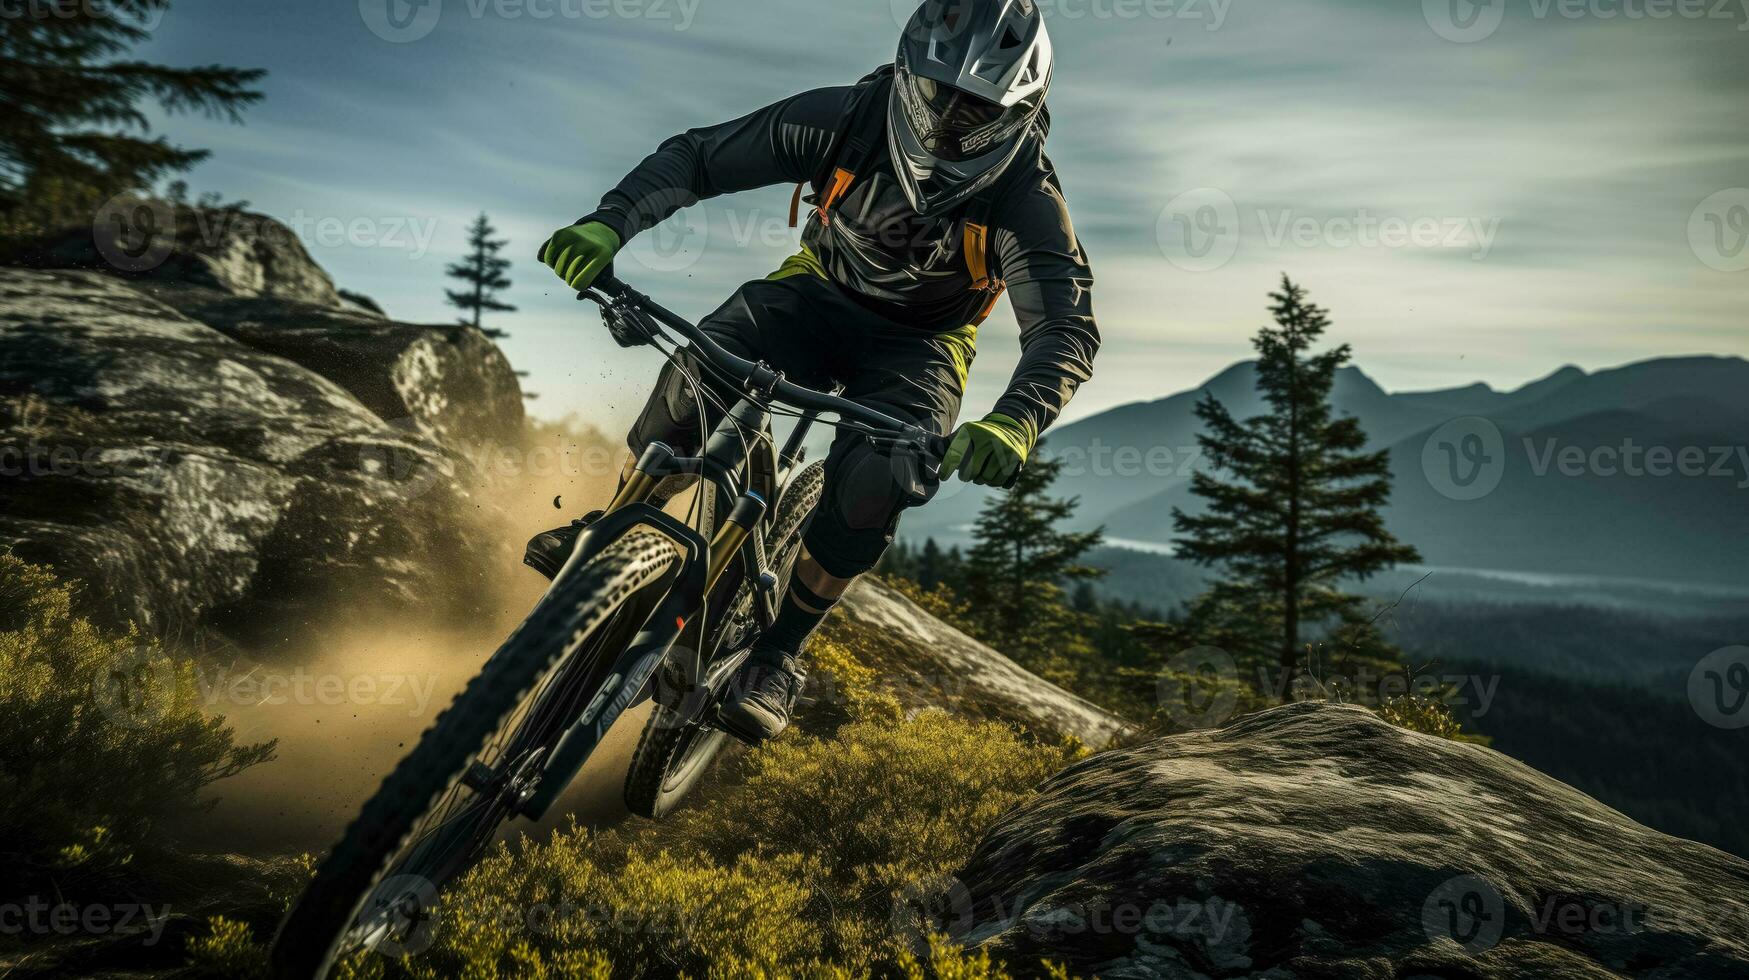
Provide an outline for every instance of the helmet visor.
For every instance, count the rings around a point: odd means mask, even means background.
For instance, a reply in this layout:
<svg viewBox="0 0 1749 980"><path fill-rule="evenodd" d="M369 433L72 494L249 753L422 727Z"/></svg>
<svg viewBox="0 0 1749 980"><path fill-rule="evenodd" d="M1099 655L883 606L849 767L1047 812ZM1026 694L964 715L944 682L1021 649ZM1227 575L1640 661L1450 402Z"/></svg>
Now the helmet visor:
<svg viewBox="0 0 1749 980"><path fill-rule="evenodd" d="M1024 102L1010 107L1005 107L954 87L908 71L900 71L897 88L907 123L925 151L940 160L959 162L985 153L1007 136L1030 116L1031 106Z"/></svg>

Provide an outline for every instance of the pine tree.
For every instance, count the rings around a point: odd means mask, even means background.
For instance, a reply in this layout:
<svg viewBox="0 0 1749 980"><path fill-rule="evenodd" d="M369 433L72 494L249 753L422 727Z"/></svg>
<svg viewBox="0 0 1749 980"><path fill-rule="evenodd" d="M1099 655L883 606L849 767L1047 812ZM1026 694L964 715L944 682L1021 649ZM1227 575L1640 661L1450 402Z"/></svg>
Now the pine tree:
<svg viewBox="0 0 1749 980"><path fill-rule="evenodd" d="M497 294L512 284L505 274L511 262L497 254L508 244L508 240L496 240L492 237L496 232L483 211L469 229L469 254L463 261L451 264L446 271L449 276L463 281L467 286L461 290L446 290L449 303L472 314L461 318L458 322L480 329L489 337L498 338L508 335L502 330L482 327L481 319L484 312L513 312L517 307L498 301Z"/></svg>
<svg viewBox="0 0 1749 980"><path fill-rule="evenodd" d="M978 636L1058 684L1073 676L1091 653L1082 618L1065 604L1064 584L1096 577L1104 572L1081 564L1082 556L1102 540L1103 528L1084 532L1063 532L1055 526L1073 515L1078 501L1049 497L1048 491L1064 464L1047 458L1037 448L1009 491L995 494L984 506L974 526L974 545L966 556L961 593L970 605L969 615Z"/></svg>
<svg viewBox="0 0 1749 980"><path fill-rule="evenodd" d="M1329 399L1337 372L1352 356L1348 344L1315 354L1310 350L1329 325L1327 311L1307 301L1305 290L1284 276L1270 308L1274 321L1256 334L1257 383L1268 405L1267 413L1240 422L1213 396L1205 396L1195 409L1205 428L1198 442L1215 472L1195 472L1191 490L1208 503L1206 512L1192 517L1174 508L1177 554L1204 566L1222 566L1225 576L1208 603L1230 611L1240 604L1274 627L1276 657L1286 677L1298 666L1302 632L1336 617L1348 636L1364 635L1360 598L1340 592L1336 584L1343 578L1364 579L1397 563L1419 560L1416 550L1398 541L1385 529L1381 511L1390 494L1388 451L1365 452L1366 435L1354 417L1335 418Z"/></svg>
<svg viewBox="0 0 1749 980"><path fill-rule="evenodd" d="M57 1L27 3L0 19L0 208L11 231L26 232L69 222L88 222L99 203L118 193L144 190L164 175L186 169L206 158L209 151L188 149L148 135L151 127L139 103L150 99L169 112L196 111L240 122L242 110L263 96L253 86L266 72L213 65L184 69L120 59L149 36L148 26L169 7L169 0L111 0L98 4Z"/></svg>
<svg viewBox="0 0 1749 980"><path fill-rule="evenodd" d="M916 556L914 566L915 578L924 589L932 589L944 580L944 556L934 537L929 537Z"/></svg>

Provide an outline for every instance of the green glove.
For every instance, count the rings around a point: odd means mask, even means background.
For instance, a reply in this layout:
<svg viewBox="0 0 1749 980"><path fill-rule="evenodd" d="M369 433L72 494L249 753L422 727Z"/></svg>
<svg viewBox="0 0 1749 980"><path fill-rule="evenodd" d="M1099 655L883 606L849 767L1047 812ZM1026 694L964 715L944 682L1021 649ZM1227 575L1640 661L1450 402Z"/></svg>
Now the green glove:
<svg viewBox="0 0 1749 980"><path fill-rule="evenodd" d="M587 222L583 224L565 227L554 233L542 247L538 259L548 266L572 288L580 291L588 288L611 262L622 244L618 235L611 227L599 222Z"/></svg>
<svg viewBox="0 0 1749 980"><path fill-rule="evenodd" d="M982 420L963 424L955 433L941 462L939 473L943 480L957 469L963 480L986 486L1008 486L1030 454L1035 437L1028 426L1004 414L991 413Z"/></svg>

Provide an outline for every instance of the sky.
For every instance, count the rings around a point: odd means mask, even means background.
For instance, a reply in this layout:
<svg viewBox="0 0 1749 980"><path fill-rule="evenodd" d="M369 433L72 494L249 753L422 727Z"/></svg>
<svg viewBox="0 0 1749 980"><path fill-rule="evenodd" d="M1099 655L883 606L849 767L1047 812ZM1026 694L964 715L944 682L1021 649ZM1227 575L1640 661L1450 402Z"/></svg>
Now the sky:
<svg viewBox="0 0 1749 980"><path fill-rule="evenodd" d="M1332 340L1353 344L1357 364L1391 391L1485 382L1510 389L1571 363L1591 370L1669 354L1749 355L1749 0L1040 0L1056 50L1050 153L1096 276L1094 303L1105 346L1065 419L1185 390L1247 355L1278 277L1291 274L1333 315ZM912 0L175 0L140 53L160 62L267 68L263 99L239 127L197 116L153 117L161 133L214 154L187 177L194 192L215 191L288 222L341 287L369 294L401 321L449 322L443 268L462 254L467 224L483 209L510 242L513 312L493 319L542 416L578 415L613 430L632 418L659 366L653 351L616 349L589 308L533 260L547 234L593 209L601 193L670 134L729 119L810 87L848 83L890 59ZM683 313L702 315L797 248L787 222L788 186L707 201L630 244L618 273ZM1005 307L984 326L966 414L983 414L1000 394L1019 350Z"/></svg>

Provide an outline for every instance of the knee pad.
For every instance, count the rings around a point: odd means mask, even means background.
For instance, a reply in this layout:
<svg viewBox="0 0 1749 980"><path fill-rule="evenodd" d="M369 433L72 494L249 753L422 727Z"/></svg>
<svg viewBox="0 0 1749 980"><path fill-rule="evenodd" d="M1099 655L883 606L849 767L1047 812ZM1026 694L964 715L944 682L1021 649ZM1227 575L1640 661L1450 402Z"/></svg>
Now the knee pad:
<svg viewBox="0 0 1749 980"><path fill-rule="evenodd" d="M939 486L935 480L917 478L914 460L896 459L876 449L860 436L846 436L835 442L825 464L825 481L820 502L803 540L810 554L828 574L842 578L854 577L872 569L891 542L903 510L928 501Z"/></svg>
<svg viewBox="0 0 1749 980"><path fill-rule="evenodd" d="M703 396L694 391L686 376L689 372L694 379L706 380L701 364L689 349L682 349L677 354L687 370L684 374L672 361L664 364L656 384L627 437L628 448L634 453L639 453L652 442L661 441L683 453L694 453L702 446L699 404Z"/></svg>

